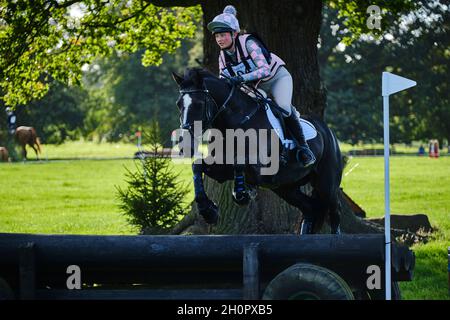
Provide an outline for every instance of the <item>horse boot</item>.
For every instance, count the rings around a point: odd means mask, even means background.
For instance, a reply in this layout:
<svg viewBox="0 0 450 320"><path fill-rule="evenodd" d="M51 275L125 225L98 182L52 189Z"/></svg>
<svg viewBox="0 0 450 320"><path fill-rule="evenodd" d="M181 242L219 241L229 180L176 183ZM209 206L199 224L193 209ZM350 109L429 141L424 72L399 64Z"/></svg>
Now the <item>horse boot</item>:
<svg viewBox="0 0 450 320"><path fill-rule="evenodd" d="M337 235L341 235L341 230L339 225L337 226L331 226L331 234Z"/></svg>
<svg viewBox="0 0 450 320"><path fill-rule="evenodd" d="M204 219L207 224L211 224L214 225L217 223L219 216L219 210L217 206L214 202L207 198L206 194L202 195L200 195L196 196L194 200L197 204L197 208L199 213Z"/></svg>
<svg viewBox="0 0 450 320"><path fill-rule="evenodd" d="M289 161L289 150L288 146L282 145L281 144L280 159L280 164L283 166L287 166Z"/></svg>
<svg viewBox="0 0 450 320"><path fill-rule="evenodd" d="M285 122L290 131L298 145L297 155L296 157L298 162L302 163L303 167L309 167L315 163L316 159L313 153L309 147L305 139L302 128L299 116L295 108L292 105L291 110L291 115L285 118Z"/></svg>
<svg viewBox="0 0 450 320"><path fill-rule="evenodd" d="M246 205L250 202L251 198L251 197L250 193L246 190L245 183L244 173L243 170L235 169L234 184L234 188L232 194L233 201L237 204L241 206Z"/></svg>
<svg viewBox="0 0 450 320"><path fill-rule="evenodd" d="M300 235L311 234L313 233L313 220L306 218L304 218L302 224L301 223Z"/></svg>

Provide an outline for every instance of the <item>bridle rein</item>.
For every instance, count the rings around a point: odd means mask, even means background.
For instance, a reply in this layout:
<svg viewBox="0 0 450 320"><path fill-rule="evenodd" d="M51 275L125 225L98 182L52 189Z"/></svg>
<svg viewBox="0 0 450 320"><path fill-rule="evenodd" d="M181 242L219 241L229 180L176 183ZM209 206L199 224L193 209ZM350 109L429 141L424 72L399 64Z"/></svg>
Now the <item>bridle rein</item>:
<svg viewBox="0 0 450 320"><path fill-rule="evenodd" d="M229 102L233 95L235 90L235 86L232 86L231 90L227 98L220 108L217 103L204 83L203 85L203 89L180 90L180 98L186 94L199 93L204 93L205 107L203 118L203 121L206 121L206 125L202 133L208 129L211 128L214 122L220 114L226 110L228 102ZM192 132L193 128L193 123L189 123L187 124L181 124L181 129L186 129ZM213 102L213 104L209 103L208 104L208 100ZM213 106L215 110L212 110L211 106Z"/></svg>

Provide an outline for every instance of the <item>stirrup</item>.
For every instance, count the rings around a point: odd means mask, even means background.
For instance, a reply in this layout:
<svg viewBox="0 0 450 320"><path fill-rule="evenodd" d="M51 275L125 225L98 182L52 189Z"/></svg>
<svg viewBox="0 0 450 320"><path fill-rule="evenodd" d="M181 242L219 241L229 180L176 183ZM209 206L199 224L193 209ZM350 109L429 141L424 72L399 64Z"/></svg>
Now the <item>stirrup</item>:
<svg viewBox="0 0 450 320"><path fill-rule="evenodd" d="M298 162L302 163L305 168L310 166L314 164L316 161L316 159L309 147L305 146L299 146L298 148L296 157Z"/></svg>
<svg viewBox="0 0 450 320"><path fill-rule="evenodd" d="M289 161L289 149L283 146L282 147L280 154L280 164L283 166L287 166Z"/></svg>

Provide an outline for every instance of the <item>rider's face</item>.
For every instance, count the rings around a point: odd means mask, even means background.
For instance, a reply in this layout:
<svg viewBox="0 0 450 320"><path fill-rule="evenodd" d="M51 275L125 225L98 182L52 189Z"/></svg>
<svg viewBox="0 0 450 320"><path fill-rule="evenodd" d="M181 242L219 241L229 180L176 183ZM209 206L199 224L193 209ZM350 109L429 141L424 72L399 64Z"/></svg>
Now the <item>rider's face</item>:
<svg viewBox="0 0 450 320"><path fill-rule="evenodd" d="M224 32L220 33L216 33L215 36L216 41L220 48L222 49L230 47L232 44L232 33L228 32Z"/></svg>

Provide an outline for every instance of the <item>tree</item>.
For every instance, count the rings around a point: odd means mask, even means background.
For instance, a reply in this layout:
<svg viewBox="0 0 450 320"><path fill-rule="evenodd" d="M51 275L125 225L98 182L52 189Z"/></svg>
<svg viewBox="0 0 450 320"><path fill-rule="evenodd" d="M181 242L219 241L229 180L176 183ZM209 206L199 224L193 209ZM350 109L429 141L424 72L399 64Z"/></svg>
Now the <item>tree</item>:
<svg viewBox="0 0 450 320"><path fill-rule="evenodd" d="M71 84L80 83L83 65L90 63L98 55L109 56L114 51L135 52L144 46L143 64L148 65L159 65L162 60L162 54L166 52L173 53L180 45L180 40L194 35L196 22L200 16L200 8L162 8L154 6L151 1L95 0L74 1L70 0L63 1L37 0L32 2L24 0L11 1L1 0L0 5L0 86L3 92L3 99L7 105L25 104L34 98L41 98L48 90L50 81L54 79Z"/></svg>
<svg viewBox="0 0 450 320"><path fill-rule="evenodd" d="M121 202L119 206L122 211L126 216L129 222L140 229L142 233L160 234L167 233L187 213L187 206L183 201L189 190L186 185L178 181L179 175L173 172L173 168L170 157L159 155L162 150L161 143L161 136L159 126L156 121L153 121L148 136L149 145L148 146L149 155L143 159L135 161L136 171L133 172L127 168L127 188L123 189L117 186L118 197Z"/></svg>
<svg viewBox="0 0 450 320"><path fill-rule="evenodd" d="M160 125L164 145L169 147L171 143L171 132L179 126L179 116L176 111L175 100L177 96L176 85L171 78L171 71L184 69L187 65L199 66L195 60L201 58L201 34L197 34L198 40L182 40L182 46L173 54L163 54L163 63L158 66L144 67L141 62L142 50L129 54L114 54L110 57L96 60L85 73L84 80L84 86L89 93L83 107L86 113L85 124L83 128L83 133L91 138L98 137L112 141L129 139L137 130L145 132L149 127L149 119L156 119Z"/></svg>
<svg viewBox="0 0 450 320"><path fill-rule="evenodd" d="M28 107L20 106L16 107L17 121L17 125L34 126L42 143L62 143L66 140L79 138L81 134L81 130L84 120L84 111L82 108L82 103L87 95L86 91L79 87L69 87L59 82L55 81L50 84L50 88L48 94L39 100L31 101Z"/></svg>
<svg viewBox="0 0 450 320"><path fill-rule="evenodd" d="M448 136L448 110L449 92L446 88L447 82L445 78L447 73L449 56L445 50L449 45L448 33L450 18L450 14L442 1L420 1L421 8L408 14L404 19L401 27L391 26L387 27L383 37L375 39L368 37L356 40L344 49L336 50L336 46L345 34L341 27L342 23L337 17L337 11L327 7L324 15L326 19L321 32L321 48L319 52L321 70L328 93L328 106L326 110L326 119L342 141L351 141L353 135L365 142L382 141L382 117L380 90L381 90L380 75L382 71L388 71L409 77L418 81L418 86L407 92L402 92L392 97L394 107L391 111L391 142L402 142L409 143L413 140L427 140L433 137L440 137L444 138Z"/></svg>
<svg viewBox="0 0 450 320"><path fill-rule="evenodd" d="M446 139L450 142L450 124L448 120L450 116L449 106L450 100L450 91L448 87L448 80L450 53L448 49L450 45L450 39L448 35L450 31L450 14L447 1L421 1L421 10L411 14L412 18L409 26L410 32L406 33L402 30L395 30L394 37L399 39L398 44L392 48L392 55L399 58L398 65L392 67L396 71L403 72L419 82L412 95L403 94L395 97L394 103L406 106L403 110L393 110L394 126L407 129L412 123L411 134L414 139L428 139L433 138Z"/></svg>

